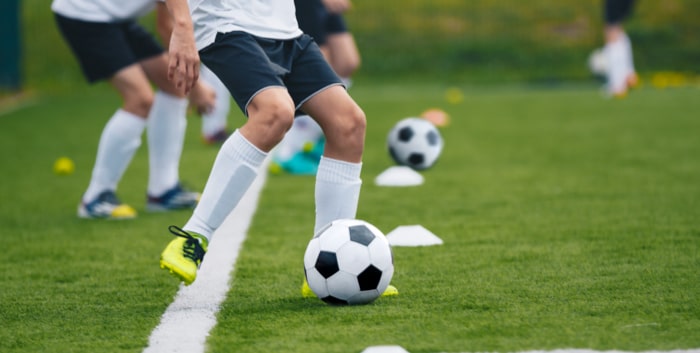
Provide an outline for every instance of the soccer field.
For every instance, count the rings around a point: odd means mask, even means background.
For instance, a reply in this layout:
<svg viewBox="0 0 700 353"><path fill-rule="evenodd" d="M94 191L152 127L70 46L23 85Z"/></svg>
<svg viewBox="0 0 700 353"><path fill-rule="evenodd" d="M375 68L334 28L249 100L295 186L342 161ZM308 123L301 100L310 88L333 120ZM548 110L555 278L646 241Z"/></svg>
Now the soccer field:
<svg viewBox="0 0 700 353"><path fill-rule="evenodd" d="M606 100L594 86L526 87L516 86L458 87L463 99L447 101L447 87L436 84L391 85L358 81L351 92L368 115L368 131L358 218L371 222L386 233L401 225L421 224L444 240L442 246L394 248L395 274L392 282L401 293L364 306L334 307L315 299L302 299L299 290L303 276L302 257L313 228L313 177L269 175L231 275L231 288L218 311L216 325L206 339L207 352L359 352L371 345L400 345L410 352L515 352L535 350L578 349L640 351L700 348L700 126L698 86L660 90L644 86L623 100ZM75 214L80 195L87 185L101 128L120 102L110 87L99 85L64 95L31 97L20 107L0 106L0 196L0 223L4 232L4 257L0 265L0 352L143 352L151 334L179 289L178 283L157 266L160 252L171 238L166 226L185 223L189 211L153 215L144 211L148 166L145 140L120 185L119 196L140 211L139 219L121 222L78 220ZM441 130L446 145L436 166L423 172L425 185L394 189L374 185L374 178L392 164L385 145L387 132L396 121L436 106L451 114L451 124ZM201 190L218 150L199 141L200 118L190 117L180 176L187 185ZM75 174L59 177L51 171L55 159L66 155L76 162ZM229 123L240 125L243 117L236 111Z"/></svg>

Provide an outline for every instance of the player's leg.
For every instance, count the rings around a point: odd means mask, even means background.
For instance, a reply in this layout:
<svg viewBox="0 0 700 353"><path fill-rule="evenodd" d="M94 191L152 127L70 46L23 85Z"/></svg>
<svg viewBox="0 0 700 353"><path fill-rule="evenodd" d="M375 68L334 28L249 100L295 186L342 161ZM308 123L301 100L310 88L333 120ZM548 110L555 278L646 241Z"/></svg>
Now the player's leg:
<svg viewBox="0 0 700 353"><path fill-rule="evenodd" d="M200 79L213 88L216 93L215 103L211 110L201 113L202 125L202 137L204 142L208 144L223 143L229 134L227 130L228 115L230 110L230 95L225 86L215 74L204 65L200 66Z"/></svg>
<svg viewBox="0 0 700 353"><path fill-rule="evenodd" d="M606 69L607 87L608 93L617 97L622 97L626 95L628 88L637 84L638 80L637 75L634 68L631 43L622 25L623 21L630 16L634 5L634 0L604 0L605 41L604 54L606 57L607 65Z"/></svg>
<svg viewBox="0 0 700 353"><path fill-rule="evenodd" d="M167 78L167 53L142 59L139 63L146 75L158 88L154 95L153 102L148 114L147 131L149 154L149 177L147 187L147 210L155 212L195 207L200 194L187 190L181 185L179 175L179 165L182 153L187 123L186 117L188 101L184 95L178 92L173 85Z"/></svg>
<svg viewBox="0 0 700 353"><path fill-rule="evenodd" d="M164 251L161 256L161 266L176 275L188 285L196 278L197 267L212 236L239 202L256 177L262 164L268 153L282 138L292 123L295 106L280 77L269 65L259 65L269 59L254 37L241 32L235 32L220 36L216 42L200 53L200 58L226 84L239 106L248 116L247 122L233 133L222 145L216 158L200 200L193 213L183 228L170 229L177 236ZM190 256L192 249L196 250L197 257ZM240 70L244 67L257 69L255 70Z"/></svg>
<svg viewBox="0 0 700 353"><path fill-rule="evenodd" d="M55 18L59 30L76 57L87 80L91 83L108 79L122 95L123 105L110 118L103 130L99 140L97 154L88 188L82 196L77 215L83 218L102 218L117 219L132 218L136 216L136 211L119 200L116 195L117 186L123 174L141 143L141 136L145 127L145 120L153 97L147 80L138 66L125 36L123 24L88 22L72 19L56 14Z"/></svg>
<svg viewBox="0 0 700 353"><path fill-rule="evenodd" d="M366 121L364 113L360 108L350 97L342 86L337 85L329 87L315 95L304 104L302 109L314 118L322 128L326 139L325 150L320 162L316 179L315 197L316 201L316 220L314 228L314 233L333 220L343 218L355 218L360 191L361 182L360 175L366 125Z"/></svg>
<svg viewBox="0 0 700 353"><path fill-rule="evenodd" d="M168 270L187 284L191 284L195 280L198 267L202 260L212 236L228 215L236 206L257 176L262 163L273 146L280 141L292 122L294 109L293 102L283 87L271 87L258 93L248 106L248 120L241 128L236 130L223 144L216 158L200 200L193 213L182 229L171 227L171 232L179 237L169 243L161 256L161 267ZM194 258L189 255L193 250L198 254Z"/></svg>
<svg viewBox="0 0 700 353"><path fill-rule="evenodd" d="M127 205L121 204L115 195L119 182L137 150L141 144L141 137L146 125L146 117L153 98L149 83L138 65L131 65L117 72L110 81L122 97L123 103L122 107L115 112L103 129L98 146L97 154L89 185L83 196L82 203L79 209L79 216L86 218L133 218L137 213Z"/></svg>

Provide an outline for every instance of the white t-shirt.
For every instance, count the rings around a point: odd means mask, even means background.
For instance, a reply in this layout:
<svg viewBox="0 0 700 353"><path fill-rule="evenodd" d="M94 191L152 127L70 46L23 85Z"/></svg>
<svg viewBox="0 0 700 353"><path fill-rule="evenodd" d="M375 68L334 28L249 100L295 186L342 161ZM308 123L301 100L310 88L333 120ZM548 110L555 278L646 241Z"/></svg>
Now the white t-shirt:
<svg viewBox="0 0 700 353"><path fill-rule="evenodd" d="M225 33L233 31L243 31L259 37L282 40L298 37L303 33L299 28L296 18L294 0L189 0L189 4L193 22L197 48L201 49L214 42L217 32Z"/></svg>
<svg viewBox="0 0 700 353"><path fill-rule="evenodd" d="M53 0L51 7L52 11L63 16L74 19L91 22L113 22L141 17L153 9L155 5L155 0Z"/></svg>

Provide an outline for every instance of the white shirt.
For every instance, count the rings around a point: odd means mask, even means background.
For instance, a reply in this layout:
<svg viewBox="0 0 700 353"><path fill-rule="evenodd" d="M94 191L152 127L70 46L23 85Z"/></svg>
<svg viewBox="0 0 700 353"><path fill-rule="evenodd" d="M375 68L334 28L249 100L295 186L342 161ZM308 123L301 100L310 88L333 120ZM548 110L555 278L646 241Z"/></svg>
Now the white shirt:
<svg viewBox="0 0 700 353"><path fill-rule="evenodd" d="M304 33L299 29L295 13L294 0L189 0L189 4L193 22L197 48L201 49L214 42L217 32L224 33L235 31L243 31L258 37L282 40L295 38Z"/></svg>
<svg viewBox="0 0 700 353"><path fill-rule="evenodd" d="M128 19L134 19L143 16L154 8L155 4L155 0L53 0L51 7L52 11L62 16L74 19L91 22L115 22Z"/></svg>

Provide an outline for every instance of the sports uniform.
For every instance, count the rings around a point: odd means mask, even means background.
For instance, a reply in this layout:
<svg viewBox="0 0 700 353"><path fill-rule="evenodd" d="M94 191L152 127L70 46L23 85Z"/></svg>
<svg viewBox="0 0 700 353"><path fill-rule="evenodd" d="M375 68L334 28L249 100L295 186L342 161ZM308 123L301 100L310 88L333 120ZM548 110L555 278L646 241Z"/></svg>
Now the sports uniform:
<svg viewBox="0 0 700 353"><path fill-rule="evenodd" d="M163 50L154 37L136 22L139 17L152 10L155 4L155 0L54 0L51 5L58 28L77 59L88 83L108 79L124 98L124 104L111 116L103 131L99 141L97 155L90 182L78 207L78 217L85 218L126 219L135 217L137 213L132 207L121 202L116 195L117 186L136 151L141 144L141 135L147 129L149 152L149 178L146 190L147 207L151 212L194 207L200 194L185 190L179 183L179 161L184 141L187 101L184 97L165 92L162 87L154 93L143 70L150 70L152 74L165 73L167 63ZM137 63L148 63L148 69L139 67ZM163 65L158 71L153 65ZM168 82L164 76L161 82Z"/></svg>
<svg viewBox="0 0 700 353"><path fill-rule="evenodd" d="M172 58L187 58L191 55L190 42L195 40L201 61L215 73L227 87L240 108L248 117L247 121L228 138L219 151L200 200L192 215L182 228L172 226L168 229L177 237L169 243L161 254L161 266L186 284L193 283L212 236L240 200L258 174L270 150L280 141L293 122L295 111L301 108L315 118L325 129L327 140L325 152L319 164L315 185L316 221L313 228L315 233L334 219L355 217L359 200L361 163L366 121L364 114L341 85L340 80L325 60L316 43L299 29L295 15L294 3L290 0L197 0L190 3L191 18L185 16L184 4L175 0L167 0L173 15L184 25L172 33L183 43L178 47L169 47ZM197 62L184 59L175 63L175 72L185 72ZM191 83L183 73L172 78L186 85ZM190 18L194 29L194 38L190 39L187 30Z"/></svg>
<svg viewBox="0 0 700 353"><path fill-rule="evenodd" d="M605 31L606 43L603 49L603 53L607 64L605 68L606 84L607 93L611 96L619 98L626 96L628 90L638 84L638 77L634 65L632 46L631 42L622 25L623 21L631 15L635 2L634 0L603 0L603 18L605 25Z"/></svg>

